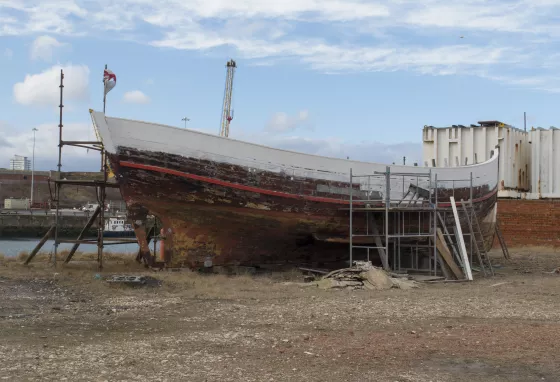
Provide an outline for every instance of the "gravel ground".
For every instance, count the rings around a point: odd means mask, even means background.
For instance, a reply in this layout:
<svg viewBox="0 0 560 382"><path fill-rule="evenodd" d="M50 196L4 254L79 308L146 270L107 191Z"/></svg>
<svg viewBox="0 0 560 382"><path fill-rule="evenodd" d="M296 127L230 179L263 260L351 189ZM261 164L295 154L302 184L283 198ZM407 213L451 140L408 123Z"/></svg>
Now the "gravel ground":
<svg viewBox="0 0 560 382"><path fill-rule="evenodd" d="M26 268L11 262L0 263L0 358L0 378L4 380L137 381L462 381L560 381L560 357L557 350L560 333L560 275L544 274L560 266L558 254L525 250L512 252L513 261L504 263L496 277L468 283L427 284L414 290L358 291L325 291L302 285L296 272L259 276L198 275L188 272L150 274L164 282L161 286L129 287L111 285L94 277L95 273L82 264L55 270L39 263ZM130 273L145 272L140 268L108 264L106 275L126 269Z"/></svg>

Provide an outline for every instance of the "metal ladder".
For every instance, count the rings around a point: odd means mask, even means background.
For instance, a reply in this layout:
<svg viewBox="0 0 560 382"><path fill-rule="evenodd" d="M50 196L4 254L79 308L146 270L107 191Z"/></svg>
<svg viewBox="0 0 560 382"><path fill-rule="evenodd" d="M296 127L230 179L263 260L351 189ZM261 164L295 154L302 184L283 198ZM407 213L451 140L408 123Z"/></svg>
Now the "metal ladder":
<svg viewBox="0 0 560 382"><path fill-rule="evenodd" d="M487 267L490 275L494 276L494 271L491 262L485 249L484 237L481 232L480 225L472 204L471 200L467 201L461 200L461 202L468 226L472 239L473 246L481 268L485 276L488 276Z"/></svg>
<svg viewBox="0 0 560 382"><path fill-rule="evenodd" d="M504 257L507 260L511 260L510 254L504 239L499 225L499 221L496 221L495 228L495 232L499 240L499 242L501 246Z"/></svg>

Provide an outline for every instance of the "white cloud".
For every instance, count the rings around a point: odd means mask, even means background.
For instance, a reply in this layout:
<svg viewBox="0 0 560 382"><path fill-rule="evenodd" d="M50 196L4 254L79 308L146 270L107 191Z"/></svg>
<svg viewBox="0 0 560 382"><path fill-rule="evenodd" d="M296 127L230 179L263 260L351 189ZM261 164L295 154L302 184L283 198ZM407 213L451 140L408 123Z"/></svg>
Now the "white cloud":
<svg viewBox="0 0 560 382"><path fill-rule="evenodd" d="M11 59L13 56L13 51L11 49L7 48L4 51L4 57L9 58L7 59Z"/></svg>
<svg viewBox="0 0 560 382"><path fill-rule="evenodd" d="M36 168L42 170L52 170L56 168L58 157L58 137L59 135L57 123L47 123L22 129L4 124L0 121L2 128L3 136L0 142L0 167L7 167L9 163L9 159L15 154L27 156L31 157L33 152L33 127L37 127L36 138L35 152L36 162ZM89 154L86 149L69 146L63 147L63 159L62 157L63 170L97 170L99 166L99 153L90 149ZM95 134L91 123L70 123L64 123L63 130L63 135L66 140L95 140Z"/></svg>
<svg viewBox="0 0 560 382"><path fill-rule="evenodd" d="M283 133L292 131L297 129L300 127L309 127L307 124L309 120L309 114L307 110L302 110L295 116L290 116L283 112L279 112L274 114L269 121L266 126L265 130L269 132L279 133Z"/></svg>
<svg viewBox="0 0 560 382"><path fill-rule="evenodd" d="M84 0L3 0L0 4L0 35L34 35L73 36L89 35L109 39L120 38L160 47L206 51L223 56L226 52L245 61L249 65L272 65L289 61L303 64L315 70L330 73L345 73L349 71L410 71L422 74L439 75L461 74L478 76L484 72L486 78L520 78L520 68L531 64L533 72L522 76L541 79L549 77L555 69L545 65L543 58L555 53L555 42L560 35L560 29L553 16L560 13L560 2L555 0L499 0L495 1L473 0L428 0L421 2L406 0L382 0L374 2L363 0L294 0L272 1L250 0L169 0L162 2L142 0L102 0L95 2ZM535 79L511 85L531 87Z"/></svg>
<svg viewBox="0 0 560 382"><path fill-rule="evenodd" d="M53 56L54 51L58 48L62 47L66 44L60 42L54 38L46 35L35 38L31 46L30 52L30 56L32 60L38 60L51 61Z"/></svg>
<svg viewBox="0 0 560 382"><path fill-rule="evenodd" d="M354 141L331 136L319 137L312 137L293 134L272 134L266 129L259 132L245 130L238 127L230 133L230 138L281 149L310 154L344 159L348 157L354 160L377 163L388 164L394 163L402 165L403 157L406 157L406 165L412 165L416 162L419 166L423 167L422 156L422 143L407 142L392 144L368 140ZM189 128L209 134L217 134L213 129L199 128Z"/></svg>
<svg viewBox="0 0 560 382"><path fill-rule="evenodd" d="M13 88L14 97L17 102L24 105L51 106L58 106L60 94L60 74L61 68L64 72L64 98L65 102L72 101L84 101L89 99L89 68L84 65L69 65L63 66L54 66L38 74L27 75L23 81L15 84Z"/></svg>
<svg viewBox="0 0 560 382"><path fill-rule="evenodd" d="M133 90L135 91L130 91L125 93L123 99L123 101L127 103L142 104L146 104L150 102L150 100L148 96L147 96L142 92L138 90Z"/></svg>

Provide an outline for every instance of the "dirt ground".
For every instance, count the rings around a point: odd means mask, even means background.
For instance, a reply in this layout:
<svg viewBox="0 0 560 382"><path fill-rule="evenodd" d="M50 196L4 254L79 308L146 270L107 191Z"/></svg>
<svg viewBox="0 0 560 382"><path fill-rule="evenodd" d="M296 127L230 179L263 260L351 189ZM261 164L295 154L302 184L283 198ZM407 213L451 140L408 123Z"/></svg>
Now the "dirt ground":
<svg viewBox="0 0 560 382"><path fill-rule="evenodd" d="M302 285L299 272L253 276L202 275L189 272L147 272L137 265L109 263L102 276L118 273L149 274L163 281L161 286L130 287L112 285L97 277L92 263L53 268L39 261L26 268L13 261L0 261L0 379L13 381L42 380L98 381L425 381L560 381L560 275L544 273L560 266L560 254L534 250L512 251L513 260L509 263L496 256L495 263L503 264L494 278L479 278L471 283L424 284L420 289L375 291L325 291Z"/></svg>

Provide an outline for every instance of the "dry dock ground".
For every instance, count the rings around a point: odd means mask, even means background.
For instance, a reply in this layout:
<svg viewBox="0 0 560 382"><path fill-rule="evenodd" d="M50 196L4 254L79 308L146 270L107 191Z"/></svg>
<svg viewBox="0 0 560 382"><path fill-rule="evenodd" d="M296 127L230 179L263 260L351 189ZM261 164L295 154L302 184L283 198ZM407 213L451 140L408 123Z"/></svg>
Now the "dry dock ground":
<svg viewBox="0 0 560 382"><path fill-rule="evenodd" d="M39 262L25 268L13 261L0 261L0 378L9 381L43 380L96 381L465 381L560 381L560 275L544 274L560 266L560 254L526 250L512 251L513 261L496 260L505 266L494 279L477 279L474 283L430 284L414 290L358 291L324 291L298 284L301 278L296 272L258 276L201 275L189 273L150 273L163 281L163 285L136 287L116 286L95 278L94 264L78 264L55 270ZM147 273L136 265L122 265L109 263L103 276L118 272Z"/></svg>

